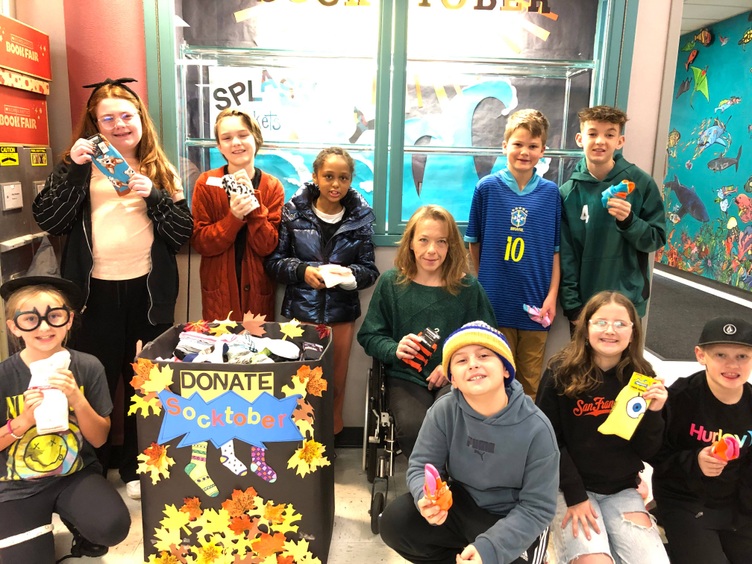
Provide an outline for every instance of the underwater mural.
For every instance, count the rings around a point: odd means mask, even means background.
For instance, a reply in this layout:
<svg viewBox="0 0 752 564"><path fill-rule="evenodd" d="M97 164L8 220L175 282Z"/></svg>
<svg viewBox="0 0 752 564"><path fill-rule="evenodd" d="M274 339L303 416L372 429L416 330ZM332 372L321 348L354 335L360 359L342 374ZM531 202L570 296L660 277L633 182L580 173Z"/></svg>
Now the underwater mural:
<svg viewBox="0 0 752 564"><path fill-rule="evenodd" d="M752 57L752 11L681 36L674 86L675 90L666 149L668 154L663 193L667 216L668 238L666 246L655 254L657 262L752 292Z"/></svg>

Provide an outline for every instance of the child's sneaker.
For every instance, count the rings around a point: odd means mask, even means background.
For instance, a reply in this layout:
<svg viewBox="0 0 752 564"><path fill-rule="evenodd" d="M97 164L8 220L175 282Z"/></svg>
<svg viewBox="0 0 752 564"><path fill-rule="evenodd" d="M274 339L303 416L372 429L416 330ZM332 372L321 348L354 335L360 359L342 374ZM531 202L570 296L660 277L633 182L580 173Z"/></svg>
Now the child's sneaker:
<svg viewBox="0 0 752 564"><path fill-rule="evenodd" d="M141 486L139 480L133 480L126 483L126 493L129 498L135 500L141 500Z"/></svg>

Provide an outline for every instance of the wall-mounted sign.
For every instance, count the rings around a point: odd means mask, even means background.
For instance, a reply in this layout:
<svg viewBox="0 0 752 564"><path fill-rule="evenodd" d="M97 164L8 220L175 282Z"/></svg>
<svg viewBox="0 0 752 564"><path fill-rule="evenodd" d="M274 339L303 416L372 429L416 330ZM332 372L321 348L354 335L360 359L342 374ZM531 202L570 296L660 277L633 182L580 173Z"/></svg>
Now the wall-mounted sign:
<svg viewBox="0 0 752 564"><path fill-rule="evenodd" d="M49 145L48 118L46 100L42 95L6 87L0 85L0 143L9 143L21 145Z"/></svg>
<svg viewBox="0 0 752 564"><path fill-rule="evenodd" d="M48 81L51 81L51 70L49 37L40 31L9 17L0 15L0 67L12 70Z"/></svg>

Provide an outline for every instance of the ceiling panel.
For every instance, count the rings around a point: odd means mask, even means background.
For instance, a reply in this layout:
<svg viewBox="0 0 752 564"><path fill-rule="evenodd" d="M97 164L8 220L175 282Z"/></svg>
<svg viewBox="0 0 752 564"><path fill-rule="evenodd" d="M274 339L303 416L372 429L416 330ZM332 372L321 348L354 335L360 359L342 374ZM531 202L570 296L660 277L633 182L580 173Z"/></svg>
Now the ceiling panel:
<svg viewBox="0 0 752 564"><path fill-rule="evenodd" d="M684 5L681 30L681 35L732 17L745 12L752 10L752 0L685 0Z"/></svg>

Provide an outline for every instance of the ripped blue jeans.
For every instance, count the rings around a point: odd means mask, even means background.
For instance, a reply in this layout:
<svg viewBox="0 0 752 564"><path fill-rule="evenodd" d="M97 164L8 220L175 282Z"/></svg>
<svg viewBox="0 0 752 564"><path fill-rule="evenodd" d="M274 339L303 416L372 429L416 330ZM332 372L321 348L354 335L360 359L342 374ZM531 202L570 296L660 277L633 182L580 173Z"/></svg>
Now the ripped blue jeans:
<svg viewBox="0 0 752 564"><path fill-rule="evenodd" d="M609 555L615 564L670 564L652 515L650 517L651 527L647 528L624 518L623 514L639 512L647 514L642 497L636 489L628 489L611 495L598 494L587 492L590 503L598 516L597 521L600 531L600 535L591 530L591 539L587 539L580 527L577 538L573 537L571 520L563 530L561 525L567 510L567 506L562 493L558 492L556 514L550 530L550 537L557 564L564 564L584 555L601 553Z"/></svg>

